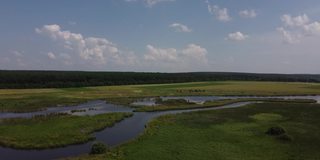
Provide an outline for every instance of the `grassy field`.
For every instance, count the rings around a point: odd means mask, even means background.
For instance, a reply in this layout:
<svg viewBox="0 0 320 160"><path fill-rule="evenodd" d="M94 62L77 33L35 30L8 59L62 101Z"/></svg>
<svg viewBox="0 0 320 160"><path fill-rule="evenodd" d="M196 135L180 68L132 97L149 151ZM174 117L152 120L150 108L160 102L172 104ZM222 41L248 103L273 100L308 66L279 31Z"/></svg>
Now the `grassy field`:
<svg viewBox="0 0 320 160"><path fill-rule="evenodd" d="M0 145L6 147L16 148L23 149L42 149L49 148L60 147L72 144L84 143L95 138L90 133L109 127L113 125L117 122L123 119L132 115L131 113L112 113L108 114L104 114L93 116L81 116L61 115L57 115L39 116L29 119L18 118L16 119L0 119Z"/></svg>
<svg viewBox="0 0 320 160"><path fill-rule="evenodd" d="M155 96L173 96L196 95L258 95L262 96L289 95L309 95L320 94L320 84L314 83L296 83L274 82L258 82L227 81L223 82L206 82L184 83L171 84L139 85L117 86L86 87L80 88L52 89L0 89L0 111L3 112L7 111L10 112L24 112L40 110L49 107L60 105L73 104L82 103L89 100L102 99L106 99L114 102L123 103L128 103L137 98ZM131 99L126 98L131 96Z"/></svg>
<svg viewBox="0 0 320 160"><path fill-rule="evenodd" d="M196 112L164 116L156 119L149 123L143 135L133 141L113 149L106 154L95 156L86 156L78 157L73 159L87 159L91 160L110 159L123 159L130 160L151 159L155 160L159 159L208 160L206 159L219 160L313 160L320 159L320 125L320 104L314 104L274 103L263 103L259 104L254 104L239 108ZM287 137L291 139L285 139L280 136L272 136L265 134L269 127L280 126L285 129Z"/></svg>

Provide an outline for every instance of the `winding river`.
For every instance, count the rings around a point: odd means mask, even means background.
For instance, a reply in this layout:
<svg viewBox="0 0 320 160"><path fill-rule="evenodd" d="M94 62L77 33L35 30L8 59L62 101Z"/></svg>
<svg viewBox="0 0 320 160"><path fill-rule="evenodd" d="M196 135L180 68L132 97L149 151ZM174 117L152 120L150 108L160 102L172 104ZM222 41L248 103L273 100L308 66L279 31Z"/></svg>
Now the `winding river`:
<svg viewBox="0 0 320 160"><path fill-rule="evenodd" d="M143 131L147 123L152 119L162 115L173 114L197 111L214 110L229 108L238 108L255 102L242 102L218 107L197 109L190 109L169 111L153 112L133 112L133 109L128 107L110 104L103 101L98 100L75 106L65 107L55 107L42 111L26 113L0 113L0 118L12 118L19 117L28 118L37 115L41 115L53 113L69 113L75 115L93 115L105 113L122 112L132 112L134 113L132 117L127 118L111 127L95 133L94 134L97 140L105 143L112 147L125 143L139 136ZM31 159L33 160L56 159L66 157L81 155L89 152L92 142L88 142L88 143L76 145L71 145L66 147L41 150L20 150L0 147L0 159L9 160ZM290 96L268 97L229 97L207 96L192 96L188 97L161 97L164 99L185 99L192 102L199 103L203 103L204 101L231 98L273 98L296 99L312 99L317 100L318 104L320 101L320 96ZM139 105L144 104L153 106L154 99L145 99L135 103ZM80 110L78 109L85 110L84 112L76 112L72 113L71 110Z"/></svg>

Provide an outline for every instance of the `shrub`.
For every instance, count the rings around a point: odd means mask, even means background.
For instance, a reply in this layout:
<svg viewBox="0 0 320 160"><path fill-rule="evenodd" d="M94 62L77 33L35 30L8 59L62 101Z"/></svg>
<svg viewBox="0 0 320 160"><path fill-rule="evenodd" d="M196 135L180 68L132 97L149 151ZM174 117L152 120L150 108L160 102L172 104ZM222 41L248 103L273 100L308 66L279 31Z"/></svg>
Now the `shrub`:
<svg viewBox="0 0 320 160"><path fill-rule="evenodd" d="M106 152L107 151L107 147L104 143L98 142L97 142L92 145L90 154L102 154Z"/></svg>
<svg viewBox="0 0 320 160"><path fill-rule="evenodd" d="M269 128L266 132L266 134L274 136L282 135L286 133L284 129L281 127L273 127Z"/></svg>

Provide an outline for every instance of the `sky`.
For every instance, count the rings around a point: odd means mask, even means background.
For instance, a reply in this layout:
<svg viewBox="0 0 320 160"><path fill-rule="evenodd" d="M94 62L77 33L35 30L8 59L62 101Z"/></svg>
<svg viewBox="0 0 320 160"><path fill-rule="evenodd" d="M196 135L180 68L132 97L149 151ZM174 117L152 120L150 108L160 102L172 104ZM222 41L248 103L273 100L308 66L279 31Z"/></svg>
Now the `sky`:
<svg viewBox="0 0 320 160"><path fill-rule="evenodd" d="M0 0L0 70L72 70L95 71L126 71L149 72L194 72L198 71L221 72L287 73L303 73L320 74L320 0L254 0L146 0L51 0Z"/></svg>

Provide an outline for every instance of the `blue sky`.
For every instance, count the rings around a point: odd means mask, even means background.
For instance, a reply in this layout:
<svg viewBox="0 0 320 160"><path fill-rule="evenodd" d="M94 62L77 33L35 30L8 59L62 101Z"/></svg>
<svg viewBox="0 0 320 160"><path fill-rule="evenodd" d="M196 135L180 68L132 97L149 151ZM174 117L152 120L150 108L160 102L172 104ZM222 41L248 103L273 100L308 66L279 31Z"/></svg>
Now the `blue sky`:
<svg viewBox="0 0 320 160"><path fill-rule="evenodd" d="M314 0L263 0L259 1L245 0L238 1L224 0L87 0L50 1L46 0L1 0L0 5L0 69L74 70L130 71L177 72L202 71L256 72L273 73L320 73L320 51L320 1Z"/></svg>

